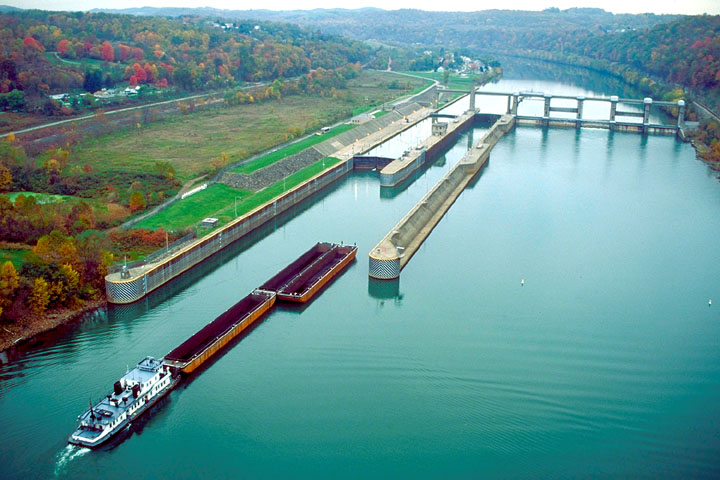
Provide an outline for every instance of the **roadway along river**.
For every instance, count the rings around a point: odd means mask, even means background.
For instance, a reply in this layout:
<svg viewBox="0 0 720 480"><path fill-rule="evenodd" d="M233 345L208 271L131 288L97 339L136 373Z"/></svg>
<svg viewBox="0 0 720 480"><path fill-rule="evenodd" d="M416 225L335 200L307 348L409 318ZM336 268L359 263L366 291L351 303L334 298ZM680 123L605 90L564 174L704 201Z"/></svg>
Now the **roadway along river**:
<svg viewBox="0 0 720 480"><path fill-rule="evenodd" d="M466 151L468 135L405 188L381 192L375 172L353 174L307 206L234 247L134 305L110 308L60 332L41 337L41 342L0 367L0 478L255 478L536 477L706 478L719 477L720 361L720 259L715 251L720 232L720 184L689 146L667 137L524 127L500 140L479 180L461 196L403 272L399 283L368 283L367 252ZM319 240L358 243L358 261L305 310L277 309L236 345L182 385L112 448L92 452L64 444L89 399L98 400L126 370L149 353L159 358ZM514 89L512 81L533 82L543 90L584 95L618 93L594 77L516 79L525 71L506 68L506 79L490 90Z"/></svg>

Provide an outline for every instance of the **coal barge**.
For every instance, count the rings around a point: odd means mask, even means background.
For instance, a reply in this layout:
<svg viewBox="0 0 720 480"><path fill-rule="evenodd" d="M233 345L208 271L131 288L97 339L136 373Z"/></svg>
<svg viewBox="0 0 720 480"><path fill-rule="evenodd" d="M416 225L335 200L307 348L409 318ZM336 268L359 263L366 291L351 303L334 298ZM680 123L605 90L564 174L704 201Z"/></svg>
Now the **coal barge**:
<svg viewBox="0 0 720 480"><path fill-rule="evenodd" d="M271 309L277 300L292 302L307 302L355 259L357 247L322 242L317 244L264 284L242 299L173 350L160 361L148 356L116 383L113 392L79 417L79 425L67 441L73 444L93 448L103 444L141 415L179 383L182 374L190 374Z"/></svg>
<svg viewBox="0 0 720 480"><path fill-rule="evenodd" d="M305 303L315 296L327 283L331 281L356 258L357 247L353 246L320 242L314 246L260 287L264 290L277 292L278 300L296 303Z"/></svg>
<svg viewBox="0 0 720 480"><path fill-rule="evenodd" d="M231 340L252 324L272 307L276 299L276 293L257 289L219 316L165 356L164 363L176 371L180 371L186 374L190 373L211 357Z"/></svg>

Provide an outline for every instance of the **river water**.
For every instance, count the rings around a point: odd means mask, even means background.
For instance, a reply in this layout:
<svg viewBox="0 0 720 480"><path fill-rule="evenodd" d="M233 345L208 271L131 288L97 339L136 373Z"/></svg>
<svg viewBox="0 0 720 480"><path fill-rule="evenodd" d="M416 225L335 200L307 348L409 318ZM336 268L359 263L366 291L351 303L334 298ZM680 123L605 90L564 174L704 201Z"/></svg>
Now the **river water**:
<svg viewBox="0 0 720 480"><path fill-rule="evenodd" d="M586 129L582 131L520 127L500 141L480 177L463 193L395 282L369 282L367 252L462 155L484 129L465 134L447 154L398 189L380 189L376 172L354 173L307 204L135 304L110 308L44 337L0 366L0 478L369 478L535 478L539 477L716 478L720 475L720 260L715 250L720 233L720 183L689 146L672 138ZM112 445L95 452L65 445L78 415L144 355L162 356L319 240L358 243L358 260L307 308L278 308L223 354L197 372ZM516 90L518 83L532 82L537 90L576 95L613 95L619 87L592 75L563 78L506 66L505 79L488 90Z"/></svg>

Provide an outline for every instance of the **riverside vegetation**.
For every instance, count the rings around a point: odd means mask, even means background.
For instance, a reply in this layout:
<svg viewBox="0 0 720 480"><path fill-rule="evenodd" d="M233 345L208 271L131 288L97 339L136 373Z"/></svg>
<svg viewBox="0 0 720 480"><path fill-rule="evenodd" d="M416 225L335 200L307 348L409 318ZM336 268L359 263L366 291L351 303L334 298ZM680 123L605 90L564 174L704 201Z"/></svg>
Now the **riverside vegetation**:
<svg viewBox="0 0 720 480"><path fill-rule="evenodd" d="M237 190L218 183L182 201L182 208L169 208L143 221L138 227L126 230L114 228L127 219L176 194L183 183L206 177L224 167L342 119L428 85L424 80L407 78L389 88L396 76L381 72L363 71L355 64L336 71L318 69L297 81L279 81L257 89L228 91L223 102L172 114L158 121L132 126L31 157L25 154L22 144L12 135L0 145L3 160L10 174L3 190L17 190L11 195L0 195L0 240L0 254L4 260L0 278L1 318L0 347L40 330L50 328L86 308L93 308L103 302L104 275L116 260L139 258L174 241L211 213L226 221L235 213L233 205L237 198L242 198L241 212L247 211L320 171L324 162L318 161L258 191ZM258 159L243 168L257 171L323 138L314 136ZM336 159L327 158L324 165L331 166ZM339 126L337 134L351 127Z"/></svg>

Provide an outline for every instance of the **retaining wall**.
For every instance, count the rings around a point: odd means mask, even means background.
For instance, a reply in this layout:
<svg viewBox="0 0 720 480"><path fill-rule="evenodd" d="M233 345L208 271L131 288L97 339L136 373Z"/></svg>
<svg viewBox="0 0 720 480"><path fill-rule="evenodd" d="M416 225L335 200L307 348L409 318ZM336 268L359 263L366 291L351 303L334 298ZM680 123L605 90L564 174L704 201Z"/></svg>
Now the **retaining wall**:
<svg viewBox="0 0 720 480"><path fill-rule="evenodd" d="M351 159L327 169L309 180L291 189L267 203L242 216L190 245L186 246L161 263L147 265L130 271L130 278L122 278L121 273L113 273L106 276L106 294L109 302L122 304L134 302L195 265L292 207L344 176L353 169L353 160Z"/></svg>

